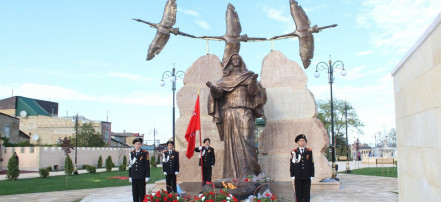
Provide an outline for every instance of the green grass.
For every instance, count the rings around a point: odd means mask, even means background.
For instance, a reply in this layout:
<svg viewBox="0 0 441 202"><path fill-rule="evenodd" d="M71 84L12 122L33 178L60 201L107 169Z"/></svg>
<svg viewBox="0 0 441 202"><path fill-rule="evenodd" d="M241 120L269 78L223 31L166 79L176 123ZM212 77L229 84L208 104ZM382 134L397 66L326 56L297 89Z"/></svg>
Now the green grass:
<svg viewBox="0 0 441 202"><path fill-rule="evenodd" d="M93 174L84 174L69 176L67 176L67 188L66 185L66 176L56 176L45 178L39 178L19 179L15 181L3 180L0 181L0 195L20 194L27 193L48 192L55 191L59 191L80 189L99 188L106 187L123 186L130 185L130 182L127 180L113 179L108 179L108 177L113 177L118 176L118 171L113 171L111 172L101 172ZM162 168L151 167L151 178L148 183L154 183L155 181L164 179L164 175L162 173ZM120 171L120 176L128 176L128 171Z"/></svg>
<svg viewBox="0 0 441 202"><path fill-rule="evenodd" d="M364 168L352 170L350 171L352 172L347 174L366 175L371 176L375 176L392 177L397 178L397 168L395 167L372 167L368 168ZM343 172L339 172L341 173L345 173L344 170Z"/></svg>

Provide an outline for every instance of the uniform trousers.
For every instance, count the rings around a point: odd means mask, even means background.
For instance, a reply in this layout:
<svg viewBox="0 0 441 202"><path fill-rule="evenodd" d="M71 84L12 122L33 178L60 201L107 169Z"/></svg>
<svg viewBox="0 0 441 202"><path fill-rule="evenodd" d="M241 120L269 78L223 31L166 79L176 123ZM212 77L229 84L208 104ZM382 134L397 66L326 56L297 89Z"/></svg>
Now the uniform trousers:
<svg viewBox="0 0 441 202"><path fill-rule="evenodd" d="M177 193L176 180L176 175L172 174L174 175L166 175L166 182L167 188L167 192L171 193L172 191L176 193Z"/></svg>
<svg viewBox="0 0 441 202"><path fill-rule="evenodd" d="M297 179L296 177L295 181L295 185L296 201L299 202L309 202L310 200L310 196L311 180L309 179Z"/></svg>
<svg viewBox="0 0 441 202"><path fill-rule="evenodd" d="M142 202L146 193L146 184L145 179L132 179L132 189L133 201L136 202Z"/></svg>
<svg viewBox="0 0 441 202"><path fill-rule="evenodd" d="M212 167L211 166L209 167L203 167L203 176L204 184L206 184L206 182L211 182L212 171Z"/></svg>

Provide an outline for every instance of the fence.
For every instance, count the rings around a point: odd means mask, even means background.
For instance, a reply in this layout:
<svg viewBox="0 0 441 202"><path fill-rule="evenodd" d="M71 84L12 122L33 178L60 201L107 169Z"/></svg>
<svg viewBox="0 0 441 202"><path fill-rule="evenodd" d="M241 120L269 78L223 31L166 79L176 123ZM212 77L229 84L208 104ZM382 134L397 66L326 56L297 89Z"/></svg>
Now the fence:
<svg viewBox="0 0 441 202"><path fill-rule="evenodd" d="M65 157L64 152L61 147L2 147L2 154L3 160L0 164L0 169L7 169L8 159L16 152L19 158L19 169L22 170L36 171L40 168L57 165L58 169L64 169ZM103 157L103 166L106 158L110 155L114 164L117 166L121 164L124 154L128 159L128 153L132 150L129 148L121 148L99 147L77 147L77 168L81 168L82 165L87 164L96 166L100 155ZM73 162L75 162L75 150L71 150L70 156Z"/></svg>

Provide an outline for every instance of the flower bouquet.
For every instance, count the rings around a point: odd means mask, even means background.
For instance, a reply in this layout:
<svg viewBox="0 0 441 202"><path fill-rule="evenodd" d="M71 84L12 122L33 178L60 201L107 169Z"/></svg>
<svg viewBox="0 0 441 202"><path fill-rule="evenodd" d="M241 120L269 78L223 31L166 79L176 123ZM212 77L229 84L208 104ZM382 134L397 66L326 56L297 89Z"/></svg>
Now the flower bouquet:
<svg viewBox="0 0 441 202"><path fill-rule="evenodd" d="M145 195L143 202L182 202L189 201L190 199L190 197L179 197L179 195L174 193L169 193L165 190L160 189L162 190L156 192L152 192L151 189L148 194Z"/></svg>
<svg viewBox="0 0 441 202"><path fill-rule="evenodd" d="M245 201L246 202L277 202L278 200L276 196L274 195L267 189L263 194L263 195L254 196L254 195L249 196Z"/></svg>
<svg viewBox="0 0 441 202"><path fill-rule="evenodd" d="M194 196L195 201L198 202L238 202L238 199L231 194L227 192L227 189L222 189L224 190L220 190L220 193L208 192L201 194L198 197Z"/></svg>

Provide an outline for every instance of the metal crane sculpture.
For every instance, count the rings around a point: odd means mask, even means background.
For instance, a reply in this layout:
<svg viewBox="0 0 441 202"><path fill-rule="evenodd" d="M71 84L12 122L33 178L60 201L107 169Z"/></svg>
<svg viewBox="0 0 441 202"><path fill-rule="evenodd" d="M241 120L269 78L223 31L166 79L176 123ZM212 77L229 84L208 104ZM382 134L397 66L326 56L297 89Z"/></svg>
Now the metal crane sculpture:
<svg viewBox="0 0 441 202"><path fill-rule="evenodd" d="M294 32L287 34L273 37L268 40L271 40L289 38L294 37L298 37L299 41L299 49L300 55L304 68L307 69L310 64L314 54L314 38L312 33L317 33L324 29L338 26L337 24L321 27L316 26L310 27L310 21L302 7L298 5L298 2L294 0L290 0L290 10L296 26L296 30Z"/></svg>
<svg viewBox="0 0 441 202"><path fill-rule="evenodd" d="M240 34L242 30L239 18L234 6L229 3L227 8L226 15L226 34L222 36L209 36L195 37L198 38L212 40L221 40L225 41L225 48L223 57L222 62L224 65L232 53L239 53L240 47L240 43L241 41L245 42L250 41L266 41L266 38L262 38L248 37L247 34L241 35Z"/></svg>
<svg viewBox="0 0 441 202"><path fill-rule="evenodd" d="M170 32L176 35L180 35L188 37L195 38L195 36L179 31L179 28L173 28L173 26L176 22L176 15L177 9L176 0L168 0L165 6L163 16L161 22L157 24L144 21L140 19L133 19L133 20L147 24L151 27L156 28L157 32L154 38L149 47L146 61L153 59L156 55L160 53L163 48L164 48L170 37Z"/></svg>
<svg viewBox="0 0 441 202"><path fill-rule="evenodd" d="M176 0L168 0L165 6L162 20L159 24L152 23L138 19L132 19L147 24L151 27L156 28L157 32L149 47L147 58L147 60L153 59L164 47L168 41L171 33L192 38L211 40L225 41L225 48L222 63L225 63L229 56L234 53L239 53L240 49L240 42L257 41L275 40L296 37L299 39L299 52L304 68L307 69L310 64L314 54L314 40L313 33L317 33L324 29L338 26L337 24L321 27L315 25L311 28L309 19L301 6L294 0L290 0L290 11L296 26L296 30L292 33L271 37L273 38L261 38L249 37L245 34L240 36L242 30L238 15L233 5L229 3L226 12L226 34L222 36L196 36L179 31L179 28L173 28L173 26L176 22L176 15L177 9Z"/></svg>

